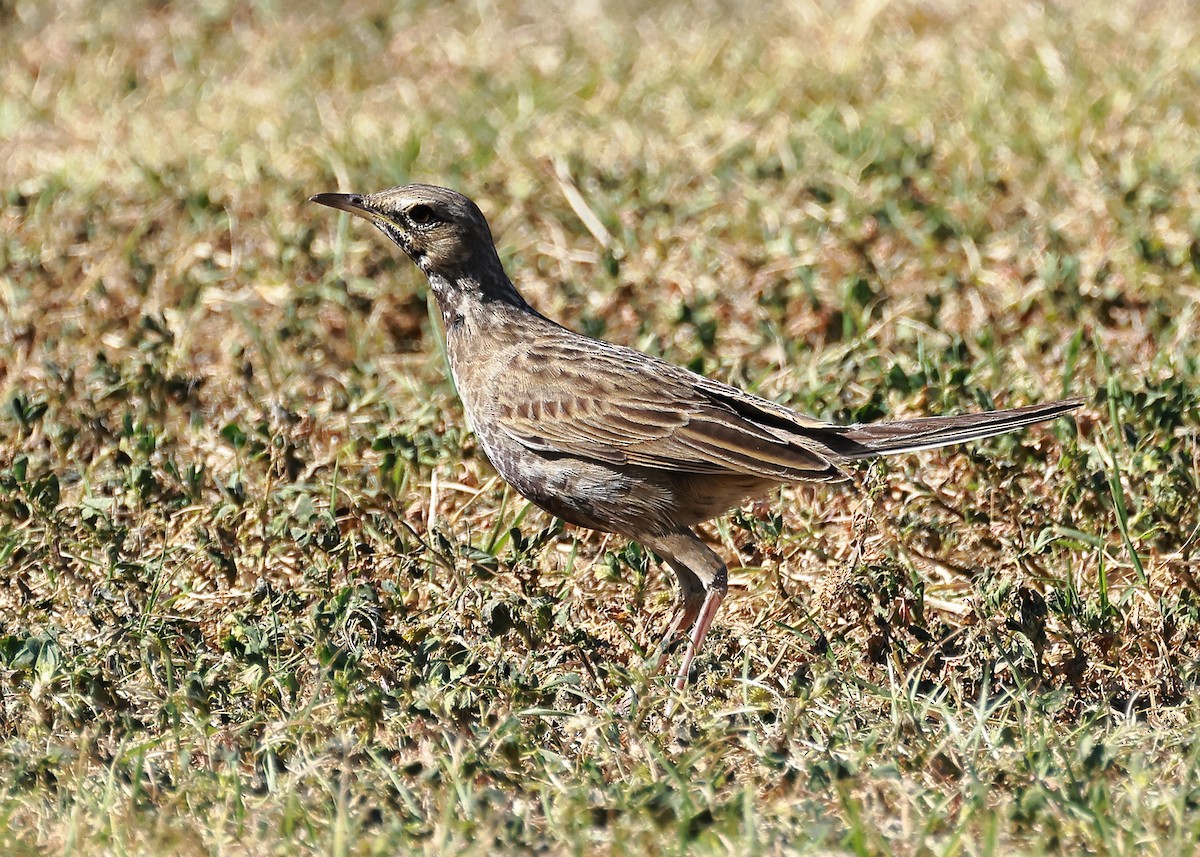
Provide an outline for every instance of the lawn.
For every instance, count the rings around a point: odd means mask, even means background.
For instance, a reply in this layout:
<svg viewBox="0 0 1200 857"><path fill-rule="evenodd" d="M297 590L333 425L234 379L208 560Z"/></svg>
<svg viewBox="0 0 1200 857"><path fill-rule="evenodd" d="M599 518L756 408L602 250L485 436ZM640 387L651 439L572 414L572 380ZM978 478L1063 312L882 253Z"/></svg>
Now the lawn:
<svg viewBox="0 0 1200 857"><path fill-rule="evenodd" d="M1200 18L1187 3L598 3L196 3L0 0L0 561L0 844L3 854L779 854L1183 854L1200 852ZM561 525L505 487L477 448L450 381L426 281L370 226L306 201L317 191L376 191L408 180L450 185L480 202L514 282L538 309L568 326L665 357L827 420L864 421L1086 397L1078 416L981 443L861 465L851 486L781 489L704 528L732 568L732 589L676 717L663 720L669 689L644 664L670 612L674 584L648 553L617 538ZM631 684L640 702L629 719L614 710Z"/></svg>

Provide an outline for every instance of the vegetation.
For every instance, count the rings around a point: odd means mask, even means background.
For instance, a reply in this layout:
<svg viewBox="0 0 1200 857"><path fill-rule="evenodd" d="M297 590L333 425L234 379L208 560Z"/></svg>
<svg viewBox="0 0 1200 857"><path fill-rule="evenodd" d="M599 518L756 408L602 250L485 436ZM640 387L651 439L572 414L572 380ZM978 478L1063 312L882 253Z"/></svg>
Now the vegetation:
<svg viewBox="0 0 1200 857"><path fill-rule="evenodd" d="M1191 4L703 3L349 3L325 13L310 4L0 1L0 602L0 848L5 854L784 853L922 854L1193 853L1200 848L1200 588L1196 561L1200 472L1200 18ZM503 486L477 449L447 375L422 276L371 228L305 202L315 191L376 190L415 179L453 186L481 201L516 283L541 311L577 329L651 351L821 417L851 422L1087 396L1081 416L966 448L906 456L861 469L854 490L786 489L708 528L734 568L733 589L678 716L662 721L668 688L644 672L643 657L666 622L674 588L649 556L615 538L561 526ZM631 682L640 695L634 719L613 712Z"/></svg>

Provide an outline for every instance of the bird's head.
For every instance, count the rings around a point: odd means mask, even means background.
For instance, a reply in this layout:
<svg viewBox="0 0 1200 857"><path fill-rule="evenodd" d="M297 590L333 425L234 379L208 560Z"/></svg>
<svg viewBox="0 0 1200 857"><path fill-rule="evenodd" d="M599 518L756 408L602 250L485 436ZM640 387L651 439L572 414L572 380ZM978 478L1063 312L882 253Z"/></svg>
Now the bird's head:
<svg viewBox="0 0 1200 857"><path fill-rule="evenodd" d="M351 213L370 221L396 243L428 275L439 275L449 278L490 263L496 256L488 224L478 207L468 197L448 189L424 184L410 184L371 194L322 193L311 197L311 201Z"/></svg>

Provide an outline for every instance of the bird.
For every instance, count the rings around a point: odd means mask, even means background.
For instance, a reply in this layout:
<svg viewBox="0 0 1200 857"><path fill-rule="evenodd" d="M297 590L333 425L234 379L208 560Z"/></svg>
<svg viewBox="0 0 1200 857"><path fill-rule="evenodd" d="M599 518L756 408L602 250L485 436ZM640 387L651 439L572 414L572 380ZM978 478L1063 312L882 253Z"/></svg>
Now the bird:
<svg viewBox="0 0 1200 857"><path fill-rule="evenodd" d="M1084 402L1080 397L1004 410L847 425L825 422L640 351L574 332L539 313L518 292L501 263L488 222L475 202L454 190L427 184L409 184L373 193L319 193L311 201L366 219L397 245L426 276L444 326L446 354L455 387L482 450L503 479L530 502L570 524L623 536L656 553L674 574L678 587L672 617L653 658L652 673L660 673L679 646L687 642L673 685L678 695L685 689L693 663L729 590L727 563L698 536L696 526L788 483L838 483L849 479L848 464L873 457L913 452L985 438L1068 414Z"/></svg>

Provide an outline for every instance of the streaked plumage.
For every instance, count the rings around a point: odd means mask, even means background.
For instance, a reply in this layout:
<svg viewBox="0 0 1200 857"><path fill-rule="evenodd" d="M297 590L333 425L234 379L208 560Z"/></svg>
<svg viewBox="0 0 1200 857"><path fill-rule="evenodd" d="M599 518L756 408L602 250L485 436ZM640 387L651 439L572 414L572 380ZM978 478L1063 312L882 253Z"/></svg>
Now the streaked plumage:
<svg viewBox="0 0 1200 857"><path fill-rule="evenodd" d="M529 500L571 523L628 536L659 553L676 574L681 588L676 614L664 640L659 666L665 662L667 647L691 625L692 634L676 684L680 689L728 585L725 564L690 528L782 483L844 481L843 464L870 457L932 448L996 435L1067 413L1082 403L1077 399L1003 411L847 426L832 425L635 350L577 334L543 317L525 302L502 269L485 219L471 200L451 190L425 185L409 185L370 195L319 194L313 200L369 219L397 243L427 275L445 324L447 351L458 391L484 451L502 476Z"/></svg>

